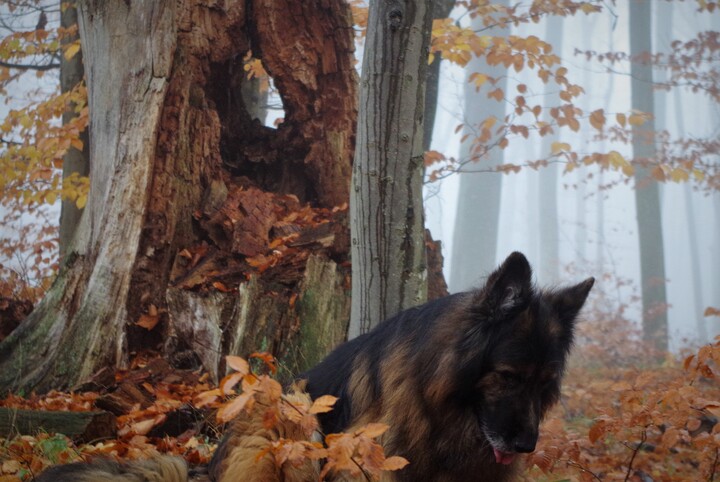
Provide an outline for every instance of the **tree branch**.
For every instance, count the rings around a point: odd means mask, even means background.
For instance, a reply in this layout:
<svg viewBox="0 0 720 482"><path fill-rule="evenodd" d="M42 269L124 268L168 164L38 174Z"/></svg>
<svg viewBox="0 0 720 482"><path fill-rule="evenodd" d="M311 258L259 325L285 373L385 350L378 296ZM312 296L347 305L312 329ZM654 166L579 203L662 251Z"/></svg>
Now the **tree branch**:
<svg viewBox="0 0 720 482"><path fill-rule="evenodd" d="M46 71L59 68L61 64L57 63L52 63L44 65L22 64L14 64L0 61L0 67L16 69Z"/></svg>
<svg viewBox="0 0 720 482"><path fill-rule="evenodd" d="M20 146L24 145L22 143L14 141L3 139L5 138L0 137L0 143L8 145Z"/></svg>

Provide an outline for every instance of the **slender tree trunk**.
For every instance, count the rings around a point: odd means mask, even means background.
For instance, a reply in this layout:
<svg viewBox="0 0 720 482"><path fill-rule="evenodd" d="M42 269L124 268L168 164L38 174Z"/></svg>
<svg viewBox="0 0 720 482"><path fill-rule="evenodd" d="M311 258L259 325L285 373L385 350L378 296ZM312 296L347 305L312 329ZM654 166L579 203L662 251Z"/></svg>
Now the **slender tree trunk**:
<svg viewBox="0 0 720 482"><path fill-rule="evenodd" d="M692 185L688 181L683 187L685 207L685 220L687 224L688 246L688 252L690 259L690 269L692 280L693 304L693 313L695 317L697 341L701 344L709 343L709 339L704 312L705 307L703 300L702 263L700 259L702 248L698 235L696 214L693 206ZM680 91L675 91L673 96L678 137L684 137L686 133L684 122L686 113L684 110Z"/></svg>
<svg viewBox="0 0 720 482"><path fill-rule="evenodd" d="M589 227L587 223L586 210L587 205L586 202L586 183L588 174L585 166L582 166L574 172L576 172L577 186L575 192L575 218L576 222L575 227L574 245L576 254L576 260L579 265L585 265L588 261L588 242L587 231Z"/></svg>
<svg viewBox="0 0 720 482"><path fill-rule="evenodd" d="M69 387L106 365L125 365L130 351L163 346L168 357L189 351L216 377L223 369L222 354L265 349L284 359L291 370L301 369L343 338L350 307L344 303L348 237L342 225L323 236L324 247L311 256L296 253L293 265L253 272L245 259L273 252L249 237L253 232L267 240L272 231L294 226L287 220L264 223L277 209L307 201L328 209L347 201L357 103L350 10L344 2L320 0L251 0L208 5L200 0L137 2L106 0L81 2L78 8L89 95L91 182L88 204L55 285L28 319L0 344L0 389L45 389ZM236 86L243 82L242 59L252 43L283 97L286 121L277 129L268 129L252 120ZM240 282L218 291L212 277L224 274ZM155 318L158 325L148 330L135 324L145 317Z"/></svg>
<svg viewBox="0 0 720 482"><path fill-rule="evenodd" d="M636 162L635 181L635 196L638 226L643 307L643 329L644 337L655 344L660 350L668 349L668 332L666 286L659 187L650 176L647 163L656 157L652 121L639 126L633 126L633 151ZM647 0L634 0L629 3L630 17L630 51L634 58L631 67L632 108L650 114L654 114L654 103L652 83L652 68L648 58L641 57L652 52L651 11L651 2Z"/></svg>
<svg viewBox="0 0 720 482"><path fill-rule="evenodd" d="M463 168L464 172L459 176L458 204L454 228L450 276L450 291L455 292L467 290L478 285L482 277L489 274L496 266L497 238L499 222L502 177L501 173L476 173L471 171L491 170L502 162L504 152L497 146L491 146L500 140L495 136L486 143L491 148L485 157L473 159L470 139L478 133L477 128L479 123L488 118L494 117L501 123L505 116L505 101L498 102L487 98L488 88L501 88L504 92L508 89L505 77L508 70L502 66L489 66L483 58L473 58L466 67L466 80L475 71L500 80L492 87L487 83L477 93L474 85L466 82L464 90L465 107L463 136L471 136L460 148L460 160L474 159ZM510 29L509 24L490 32L495 36L508 36ZM483 28L482 17L478 16L473 22L473 28ZM507 6L509 2L504 0L496 3Z"/></svg>
<svg viewBox="0 0 720 482"><path fill-rule="evenodd" d="M267 106L269 99L269 93L268 89L263 89L261 79L253 78L241 83L240 93L247 108L248 113L253 120L257 119L259 123L264 124L267 114Z"/></svg>
<svg viewBox="0 0 720 482"><path fill-rule="evenodd" d="M685 198L686 220L688 226L688 233L690 264L692 283L695 322L697 331L697 339L700 344L704 344L709 342L704 313L702 273L702 268L699 253L701 249L698 237L695 214L693 206L692 186L689 183L683 186Z"/></svg>
<svg viewBox="0 0 720 482"><path fill-rule="evenodd" d="M425 97L425 112L423 122L424 126L423 145L423 151L428 151L431 146L434 126L438 105L438 98L440 83L441 56L435 56L433 60L428 67L426 78ZM444 260L442 253L442 242L433 240L430 230L426 228L425 235L428 275L428 291L427 296L429 301L448 295L447 283L443 271ZM455 3L455 0L440 0L431 2L433 20L443 19L448 17Z"/></svg>
<svg viewBox="0 0 720 482"><path fill-rule="evenodd" d="M436 55L428 67L425 94L425 107L424 126L423 147L424 151L428 151L431 145L435 119L437 110L440 78L441 57ZM443 19L448 17L455 3L455 0L436 0L431 2L433 20Z"/></svg>
<svg viewBox="0 0 720 482"><path fill-rule="evenodd" d="M62 200L61 207L59 237L59 249L61 258L65 254L79 222L82 210L78 208L75 202L70 200ZM80 139L83 144L83 150L78 150L71 146L63 159L63 180L73 173L83 176L89 175L89 136L87 129L80 134ZM68 60L62 55L60 61L60 85L63 93L71 90L83 80L84 72L82 56L82 50ZM60 0L61 8L61 25L65 30L77 25L76 1ZM75 115L71 105L62 116L63 125L68 123ZM63 44L73 43L79 36L63 38Z"/></svg>
<svg viewBox="0 0 720 482"><path fill-rule="evenodd" d="M386 318L404 309L424 302L427 295L427 277L422 200L424 87L426 75L432 13L429 2L420 0L371 2L362 75L357 147L353 169L353 188L351 192L352 282L353 294L349 337L354 337L369 330Z"/></svg>
<svg viewBox="0 0 720 482"><path fill-rule="evenodd" d="M715 256L714 262L711 266L711 270L714 274L712 281L714 288L712 292L714 295L710 301L711 305L709 306L720 307L720 256ZM720 221L716 215L714 225L715 226L713 238L714 238L714 242L713 246L720 246ZM713 203L711 208L716 214L720 213L720 193L716 192L713 195ZM714 322L710 336L717 336L720 332L720 328Z"/></svg>
<svg viewBox="0 0 720 482"><path fill-rule="evenodd" d="M538 207L539 211L539 253L537 273L541 284L553 284L558 282L560 277L559 230L557 189L559 170L556 164L552 163L540 170L539 175L539 182L540 186ZM547 19L547 36L545 40L551 44L556 55L562 56L563 17L552 16ZM556 133L543 137L541 155L545 156L550 155L553 143L560 139ZM550 97L550 91L546 90L546 98Z"/></svg>

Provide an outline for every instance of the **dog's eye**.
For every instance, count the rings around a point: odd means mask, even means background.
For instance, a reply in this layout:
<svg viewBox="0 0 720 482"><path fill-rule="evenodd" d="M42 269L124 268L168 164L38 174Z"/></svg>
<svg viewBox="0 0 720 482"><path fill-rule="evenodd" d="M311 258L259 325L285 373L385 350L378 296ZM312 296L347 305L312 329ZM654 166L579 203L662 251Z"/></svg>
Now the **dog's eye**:
<svg viewBox="0 0 720 482"><path fill-rule="evenodd" d="M510 371L504 370L497 372L501 379L504 384L511 386L519 385L524 382L522 375L518 373Z"/></svg>

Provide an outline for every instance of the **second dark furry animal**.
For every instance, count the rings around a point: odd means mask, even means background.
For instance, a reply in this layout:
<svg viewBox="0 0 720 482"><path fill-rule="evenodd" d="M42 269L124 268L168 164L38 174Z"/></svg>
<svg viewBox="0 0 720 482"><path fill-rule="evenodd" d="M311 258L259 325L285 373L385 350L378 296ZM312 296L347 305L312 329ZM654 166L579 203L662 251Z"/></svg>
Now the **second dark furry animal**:
<svg viewBox="0 0 720 482"><path fill-rule="evenodd" d="M518 454L535 450L540 420L558 398L567 355L572 344L575 319L594 282L593 277L565 289L539 290L533 286L530 265L523 255L517 252L510 255L479 290L449 296L403 312L381 324L371 332L342 345L317 366L306 373L308 391L313 398L326 394L340 397L333 411L320 417L325 433L348 431L370 422L382 422L391 425L383 440L386 454L404 456L410 463L404 470L387 474L382 480L442 482L475 480L501 482L515 478L518 467Z"/></svg>

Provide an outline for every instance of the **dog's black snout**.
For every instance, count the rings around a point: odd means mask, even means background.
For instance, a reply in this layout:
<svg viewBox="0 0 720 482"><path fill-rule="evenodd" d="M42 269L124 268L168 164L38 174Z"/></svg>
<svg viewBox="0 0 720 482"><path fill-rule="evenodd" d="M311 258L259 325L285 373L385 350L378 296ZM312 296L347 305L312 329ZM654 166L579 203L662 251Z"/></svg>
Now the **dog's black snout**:
<svg viewBox="0 0 720 482"><path fill-rule="evenodd" d="M513 447L516 452L521 453L530 453L534 451L536 446L537 438L537 434L522 434L515 439Z"/></svg>

